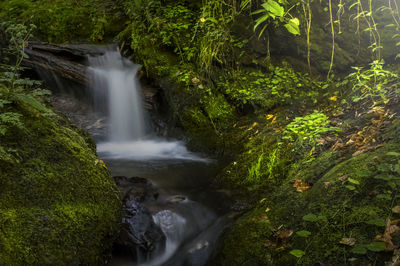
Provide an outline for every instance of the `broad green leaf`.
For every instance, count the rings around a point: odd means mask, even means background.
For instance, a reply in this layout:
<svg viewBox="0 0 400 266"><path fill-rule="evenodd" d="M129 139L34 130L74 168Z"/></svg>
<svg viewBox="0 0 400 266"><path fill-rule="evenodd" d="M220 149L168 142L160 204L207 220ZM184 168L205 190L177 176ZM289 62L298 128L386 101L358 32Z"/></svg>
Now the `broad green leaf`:
<svg viewBox="0 0 400 266"><path fill-rule="evenodd" d="M353 184L358 185L360 184L359 181L356 180L351 178L348 178L348 181Z"/></svg>
<svg viewBox="0 0 400 266"><path fill-rule="evenodd" d="M375 219L372 219L366 222L367 224L379 226L383 227L387 225L386 224L384 220L379 218Z"/></svg>
<svg viewBox="0 0 400 266"><path fill-rule="evenodd" d="M299 26L300 23L298 18L293 18L289 20L289 22L284 25L288 31L294 35L300 35L300 31Z"/></svg>
<svg viewBox="0 0 400 266"><path fill-rule="evenodd" d="M392 198L393 197L389 194L378 194L376 197L376 198L381 199L391 200Z"/></svg>
<svg viewBox="0 0 400 266"><path fill-rule="evenodd" d="M349 190L353 191L357 188L355 186L351 185L346 185L345 187Z"/></svg>
<svg viewBox="0 0 400 266"><path fill-rule="evenodd" d="M304 230L300 231L296 232L296 233L298 236L307 238L308 237L311 235L311 232Z"/></svg>
<svg viewBox="0 0 400 266"><path fill-rule="evenodd" d="M295 249L291 251L290 250L290 254L298 258L300 258L304 256L305 254L306 253L302 250Z"/></svg>
<svg viewBox="0 0 400 266"><path fill-rule="evenodd" d="M367 253L367 249L365 247L361 245L359 245L355 246L355 247L351 249L351 253L363 255Z"/></svg>
<svg viewBox="0 0 400 266"><path fill-rule="evenodd" d="M386 247L385 243L381 242L373 242L369 244L366 247L368 250L376 252L384 251L386 248Z"/></svg>
<svg viewBox="0 0 400 266"><path fill-rule="evenodd" d="M273 0L269 0L265 3L261 5L266 9L266 10L270 12L271 16L271 17L275 18L276 17L282 17L284 14L284 7L282 6L278 3Z"/></svg>
<svg viewBox="0 0 400 266"><path fill-rule="evenodd" d="M33 96L25 94L15 94L15 96L19 101L40 111L48 113L52 113L50 110L43 105L36 99Z"/></svg>
<svg viewBox="0 0 400 266"><path fill-rule="evenodd" d="M387 174L379 174L377 175L376 175L372 178L380 180L390 181L394 179L394 176Z"/></svg>
<svg viewBox="0 0 400 266"><path fill-rule="evenodd" d="M303 215L303 220L311 222L315 222L319 220L317 216L313 214L308 214L304 216Z"/></svg>
<svg viewBox="0 0 400 266"><path fill-rule="evenodd" d="M400 156L400 153L396 152L389 152L385 155L392 156Z"/></svg>

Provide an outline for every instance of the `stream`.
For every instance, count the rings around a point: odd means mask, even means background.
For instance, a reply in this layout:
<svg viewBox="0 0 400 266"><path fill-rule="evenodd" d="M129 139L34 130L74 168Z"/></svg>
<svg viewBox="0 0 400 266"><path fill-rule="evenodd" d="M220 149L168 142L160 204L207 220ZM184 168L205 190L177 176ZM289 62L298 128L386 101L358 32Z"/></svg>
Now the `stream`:
<svg viewBox="0 0 400 266"><path fill-rule="evenodd" d="M117 240L110 265L152 265L205 265L216 249L220 235L224 229L230 222L229 207L226 203L227 193L210 187L210 180L217 174L219 162L188 150L182 141L157 137L153 132L150 119L144 108L137 73L140 67L127 59L123 58L117 50L107 50L103 56L88 57L88 92L93 108L77 111L88 117L93 117L105 127L100 136L93 135L97 143L97 151L99 156L106 164L111 173L115 177L120 189L124 204L125 215L122 222L123 231L127 228L126 235ZM126 237L128 241L141 242L126 245ZM135 186L145 189L139 192ZM58 100L65 96L56 96ZM82 108L78 103L72 109L78 106ZM57 80L56 84L63 83Z"/></svg>

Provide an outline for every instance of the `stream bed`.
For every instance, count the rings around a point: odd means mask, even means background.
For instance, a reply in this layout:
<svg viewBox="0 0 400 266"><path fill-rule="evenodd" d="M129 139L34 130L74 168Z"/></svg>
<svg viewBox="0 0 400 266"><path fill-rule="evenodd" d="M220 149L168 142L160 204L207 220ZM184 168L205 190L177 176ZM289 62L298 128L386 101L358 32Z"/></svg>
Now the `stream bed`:
<svg viewBox="0 0 400 266"><path fill-rule="evenodd" d="M79 126L87 130L97 142L97 151L99 156L106 164L119 187L124 211L121 227L121 233L114 245L113 255L109 265L117 266L130 265L147 265L151 266L164 265L205 265L217 248L219 237L231 220L229 194L228 192L211 187L213 177L218 173L221 163L190 151L186 147L184 142L176 140L157 137L152 129L150 117L144 108L140 84L136 74L141 67L120 56L119 50L106 50L103 56L88 57L87 77L88 81L85 94L89 95L90 103L84 103L69 93L67 88L58 88L62 93L53 97L53 106ZM51 75L56 88L63 85L55 75Z"/></svg>
<svg viewBox="0 0 400 266"><path fill-rule="evenodd" d="M230 220L226 214L228 208L223 206L226 196L223 192L216 191L209 187L210 178L214 176L217 169L217 163L179 159L159 160L148 160L144 161L123 159L103 158L113 175L131 177L139 176L148 179L154 186L158 195L156 200L144 201L143 205L150 210L154 221L162 230L166 237L165 247L149 253L138 251L135 255L127 250L114 250L113 259L110 265L204 265L216 249L218 238Z"/></svg>

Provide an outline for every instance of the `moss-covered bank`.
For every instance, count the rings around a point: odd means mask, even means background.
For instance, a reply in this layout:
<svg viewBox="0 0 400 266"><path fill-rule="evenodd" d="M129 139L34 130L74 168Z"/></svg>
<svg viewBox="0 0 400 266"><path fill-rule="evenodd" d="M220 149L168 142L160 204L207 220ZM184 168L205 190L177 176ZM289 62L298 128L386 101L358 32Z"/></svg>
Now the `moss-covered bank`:
<svg viewBox="0 0 400 266"><path fill-rule="evenodd" d="M87 134L77 129L64 119L58 116L45 117L28 112L24 117L25 130L15 129L0 138L2 147L9 151L16 160L12 162L0 161L0 265L96 265L103 264L117 232L121 213L119 194L115 184L108 171L96 155L94 142Z"/></svg>

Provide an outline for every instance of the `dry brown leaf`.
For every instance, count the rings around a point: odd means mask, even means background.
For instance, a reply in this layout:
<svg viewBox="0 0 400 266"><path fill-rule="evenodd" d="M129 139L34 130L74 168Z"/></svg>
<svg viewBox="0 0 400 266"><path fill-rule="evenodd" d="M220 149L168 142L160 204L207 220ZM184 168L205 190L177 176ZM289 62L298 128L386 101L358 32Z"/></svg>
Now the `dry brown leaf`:
<svg viewBox="0 0 400 266"><path fill-rule="evenodd" d="M340 244L341 244L349 246L354 246L356 243L356 239L354 238L342 238L340 242Z"/></svg>
<svg viewBox="0 0 400 266"><path fill-rule="evenodd" d="M277 244L269 240L268 241L264 243L264 247L276 247L277 245Z"/></svg>
<svg viewBox="0 0 400 266"><path fill-rule="evenodd" d="M392 208L392 212L398 214L400 214L400 206L396 206Z"/></svg>
<svg viewBox="0 0 400 266"><path fill-rule="evenodd" d="M350 175L346 174L340 177L339 178L340 181L343 182L347 180L349 176Z"/></svg>
<svg viewBox="0 0 400 266"><path fill-rule="evenodd" d="M394 245L392 241L392 237L398 232L400 231L400 228L396 225L389 219L387 219L386 222L386 226L384 235L377 235L374 240L375 241L377 241L382 242L386 244L386 251L393 251L399 247L395 245Z"/></svg>
<svg viewBox="0 0 400 266"><path fill-rule="evenodd" d="M324 184L325 189L328 189L330 187L331 183L332 182L323 182Z"/></svg>
<svg viewBox="0 0 400 266"><path fill-rule="evenodd" d="M289 238L291 235L292 237L293 231L294 230L287 230L280 232L280 234L278 236L278 238L282 239Z"/></svg>
<svg viewBox="0 0 400 266"><path fill-rule="evenodd" d="M293 186L296 190L296 191L301 192L309 190L311 187L310 185L306 183L299 179L297 179L296 181L295 179Z"/></svg>

